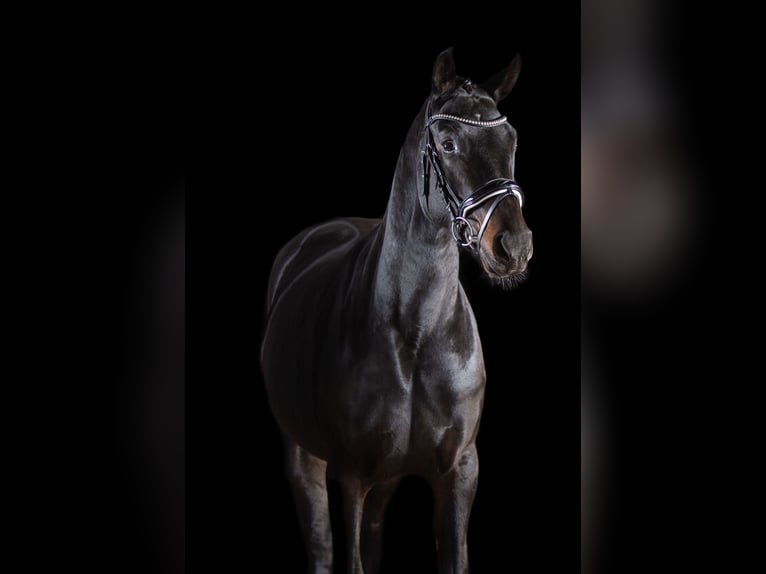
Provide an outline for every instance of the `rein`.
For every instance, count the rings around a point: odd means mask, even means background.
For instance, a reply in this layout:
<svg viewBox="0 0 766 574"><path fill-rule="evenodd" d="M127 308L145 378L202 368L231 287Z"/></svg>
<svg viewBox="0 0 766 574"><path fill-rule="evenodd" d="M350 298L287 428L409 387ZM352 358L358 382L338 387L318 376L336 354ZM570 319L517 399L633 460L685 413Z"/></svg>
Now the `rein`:
<svg viewBox="0 0 766 574"><path fill-rule="evenodd" d="M508 121L505 115L494 120L481 121L450 114L430 114L430 105L428 106L425 128L426 134L426 145L423 151L424 195L428 197L432 169L436 177L436 185L441 193L451 217L451 231L454 239L459 246L478 249L483 235L494 211L503 199L513 196L518 200L520 207L523 206L523 195L520 187L513 179L499 178L488 181L464 199L455 193L445 176L430 125L438 121L453 121L476 127L490 128L502 125ZM494 198L476 234L474 229L467 217L471 211Z"/></svg>

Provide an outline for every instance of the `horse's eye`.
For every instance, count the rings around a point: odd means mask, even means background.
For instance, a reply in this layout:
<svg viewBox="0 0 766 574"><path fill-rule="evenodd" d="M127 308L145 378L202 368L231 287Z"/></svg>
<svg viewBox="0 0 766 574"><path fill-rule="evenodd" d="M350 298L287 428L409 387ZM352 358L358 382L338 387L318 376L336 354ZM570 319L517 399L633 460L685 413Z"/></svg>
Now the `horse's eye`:
<svg viewBox="0 0 766 574"><path fill-rule="evenodd" d="M441 144L445 152L451 153L455 151L456 147L453 141L451 140L447 140Z"/></svg>

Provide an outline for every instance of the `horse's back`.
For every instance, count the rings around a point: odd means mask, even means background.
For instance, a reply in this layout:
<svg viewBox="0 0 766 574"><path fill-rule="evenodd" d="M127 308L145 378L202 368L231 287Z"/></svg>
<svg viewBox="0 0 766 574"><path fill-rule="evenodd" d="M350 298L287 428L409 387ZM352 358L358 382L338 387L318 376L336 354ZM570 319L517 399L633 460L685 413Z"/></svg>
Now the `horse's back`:
<svg viewBox="0 0 766 574"><path fill-rule="evenodd" d="M267 307L270 311L283 293L297 280L319 264L332 265L333 260L338 260L340 255L355 243L368 235L380 223L380 219L350 218L339 218L307 228L291 239L277 254L270 274L267 299Z"/></svg>

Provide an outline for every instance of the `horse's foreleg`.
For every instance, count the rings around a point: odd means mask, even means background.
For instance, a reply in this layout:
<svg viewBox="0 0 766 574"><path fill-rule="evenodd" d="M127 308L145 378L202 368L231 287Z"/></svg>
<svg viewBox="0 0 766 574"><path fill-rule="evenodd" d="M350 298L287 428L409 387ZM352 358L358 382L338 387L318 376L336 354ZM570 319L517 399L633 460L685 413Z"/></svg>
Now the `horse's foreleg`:
<svg viewBox="0 0 766 574"><path fill-rule="evenodd" d="M332 539L326 482L326 462L313 456L296 444L286 440L286 455L287 475L291 484L308 557L308 574L330 574L332 570L333 558Z"/></svg>
<svg viewBox="0 0 766 574"><path fill-rule="evenodd" d="M434 528L437 543L439 570L439 574L467 574L469 570L467 547L467 531L470 513L476 490L478 478L478 458L475 445L471 445L463 452L454 468L433 480L432 485L435 505Z"/></svg>
<svg viewBox="0 0 766 574"><path fill-rule="evenodd" d="M382 546L383 524L386 507L399 482L398 478L390 481L376 485L368 494L365 501L362 524L361 545L364 574L378 574L382 553Z"/></svg>
<svg viewBox="0 0 766 574"><path fill-rule="evenodd" d="M343 496L345 527L347 541L348 561L348 574L364 574L361 560L360 541L361 523L365 499L368 489L364 487L357 478L348 478L341 481Z"/></svg>

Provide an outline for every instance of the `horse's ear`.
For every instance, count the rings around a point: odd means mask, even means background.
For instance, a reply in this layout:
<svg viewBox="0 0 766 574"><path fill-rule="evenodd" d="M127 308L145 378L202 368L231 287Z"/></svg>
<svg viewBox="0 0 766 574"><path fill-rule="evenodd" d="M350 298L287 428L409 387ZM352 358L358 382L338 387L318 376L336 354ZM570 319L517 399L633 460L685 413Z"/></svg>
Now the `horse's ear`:
<svg viewBox="0 0 766 574"><path fill-rule="evenodd" d="M481 86L494 98L496 104L503 100L512 90L518 78L521 68L521 56L517 53L507 68L502 70L496 74Z"/></svg>
<svg viewBox="0 0 766 574"><path fill-rule="evenodd" d="M452 53L454 48L450 47L439 54L434 64L432 75L432 93L437 96L443 95L457 87L457 79L455 66Z"/></svg>

